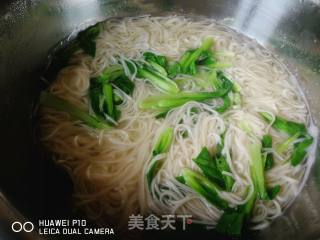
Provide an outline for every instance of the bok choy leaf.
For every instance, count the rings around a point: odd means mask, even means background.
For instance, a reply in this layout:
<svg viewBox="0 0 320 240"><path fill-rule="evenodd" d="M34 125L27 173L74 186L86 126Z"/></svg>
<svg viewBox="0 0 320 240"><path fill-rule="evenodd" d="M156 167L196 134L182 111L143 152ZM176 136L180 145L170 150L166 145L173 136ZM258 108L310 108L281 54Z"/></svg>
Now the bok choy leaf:
<svg viewBox="0 0 320 240"><path fill-rule="evenodd" d="M80 120L81 121L85 124L91 127L99 129L104 129L112 127L108 124L108 123L101 119L91 115L85 111L63 99L52 94L47 92L42 92L40 98L40 104L44 106L52 108L58 111L62 111L67 113L73 118L76 120Z"/></svg>

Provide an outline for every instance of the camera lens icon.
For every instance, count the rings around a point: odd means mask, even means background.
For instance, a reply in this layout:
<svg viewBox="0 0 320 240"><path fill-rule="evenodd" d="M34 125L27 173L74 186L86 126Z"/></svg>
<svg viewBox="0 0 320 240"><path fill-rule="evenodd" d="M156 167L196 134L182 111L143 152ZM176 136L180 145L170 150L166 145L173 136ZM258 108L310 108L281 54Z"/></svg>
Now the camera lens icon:
<svg viewBox="0 0 320 240"><path fill-rule="evenodd" d="M32 232L34 228L34 226L32 222L25 222L23 223L16 221L12 223L11 228L13 232L22 232L20 231L28 232Z"/></svg>

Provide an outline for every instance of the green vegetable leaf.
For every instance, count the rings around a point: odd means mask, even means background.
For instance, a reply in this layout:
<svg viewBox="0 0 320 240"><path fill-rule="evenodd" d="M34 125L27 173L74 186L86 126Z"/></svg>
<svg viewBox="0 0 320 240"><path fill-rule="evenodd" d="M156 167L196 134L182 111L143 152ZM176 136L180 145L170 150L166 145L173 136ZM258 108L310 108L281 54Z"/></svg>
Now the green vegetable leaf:
<svg viewBox="0 0 320 240"><path fill-rule="evenodd" d="M166 68L168 63L166 57L161 55L157 55L151 52L145 52L143 55L145 60L148 62L152 62L157 64L161 66L161 67L165 69Z"/></svg>
<svg viewBox="0 0 320 240"><path fill-rule="evenodd" d="M254 191L253 195L249 198L247 202L239 207L239 211L242 212L244 212L247 218L248 219L252 213L253 208L257 198L256 197L256 191Z"/></svg>
<svg viewBox="0 0 320 240"><path fill-rule="evenodd" d="M291 121L290 121L278 116L276 116L274 121L272 125L272 127L287 134L291 136L294 135L299 132L302 133L306 133L306 128L304 124ZM269 123L271 123L273 119L271 115L269 113L265 112L261 112L260 115Z"/></svg>
<svg viewBox="0 0 320 240"><path fill-rule="evenodd" d="M272 148L272 139L271 135L267 134L263 136L262 141L262 147L265 148Z"/></svg>
<svg viewBox="0 0 320 240"><path fill-rule="evenodd" d="M166 69L161 66L158 64L154 62L150 62L149 65L153 70L157 71L157 72L165 77L169 76L168 75Z"/></svg>
<svg viewBox="0 0 320 240"><path fill-rule="evenodd" d="M182 56L179 61L179 64L181 68L181 73L185 73L186 63L187 61L194 52L196 50L187 50ZM182 68L183 67L185 68Z"/></svg>
<svg viewBox="0 0 320 240"><path fill-rule="evenodd" d="M207 76L206 77L208 81L212 87L212 88L216 90L222 88L222 83L224 83L219 80L221 79L218 79L217 75L217 71L213 70L211 71L209 71Z"/></svg>
<svg viewBox="0 0 320 240"><path fill-rule="evenodd" d="M272 153L268 153L267 152L266 157L264 165L264 169L267 170L271 169L273 165L274 160L273 159L273 155ZM271 135L267 135L269 134L265 135L264 135L262 139L262 148L272 148L272 139Z"/></svg>
<svg viewBox="0 0 320 240"><path fill-rule="evenodd" d="M216 98L222 97L229 92L232 87L232 83L228 82L224 82L224 88L218 90L214 92L181 92L178 94L170 94L154 96L151 96L143 100L140 104L140 108L145 109L149 109L156 110L162 112L166 112L174 108L181 106L190 101L196 101L200 102L211 99Z"/></svg>
<svg viewBox="0 0 320 240"><path fill-rule="evenodd" d="M255 189L259 198L263 200L267 200L269 198L268 197L265 186L264 173L264 169L263 162L261 156L261 144L259 143L252 143L249 147L249 151L251 159L250 167L251 173L251 175Z"/></svg>
<svg viewBox="0 0 320 240"><path fill-rule="evenodd" d="M166 153L169 149L173 140L173 128L169 128L171 127L167 128L162 132L158 138L156 143L153 149L153 156L155 156L159 154Z"/></svg>
<svg viewBox="0 0 320 240"><path fill-rule="evenodd" d="M83 110L72 104L63 99L56 96L50 93L46 92L42 92L40 98L40 104L44 106L52 108L58 111L62 111L67 113L73 118L81 121L85 124L91 127L99 129L104 129L112 127L106 122L99 118L92 116Z"/></svg>
<svg viewBox="0 0 320 240"><path fill-rule="evenodd" d="M226 95L222 98L223 100L223 105L216 108L215 110L220 113L224 113L226 111L231 107L232 103L232 101L228 95Z"/></svg>
<svg viewBox="0 0 320 240"><path fill-rule="evenodd" d="M237 237L241 236L243 230L243 226L245 221L245 215L243 212L237 213L239 212L231 212L229 213L224 213L219 220L219 221L216 227L216 231L222 234L227 234L225 235Z"/></svg>
<svg viewBox="0 0 320 240"><path fill-rule="evenodd" d="M108 83L104 83L102 86L102 90L104 98L104 102L106 110L106 113L115 120L118 120L116 119L115 110L114 102L113 91L112 86Z"/></svg>
<svg viewBox="0 0 320 240"><path fill-rule="evenodd" d="M159 89L165 92L170 93L178 93L180 90L176 83L169 78L163 75L159 72L153 68L150 68L152 67L145 65L141 65L143 66L138 66L138 73L137 75L138 77L147 79L150 83Z"/></svg>
<svg viewBox="0 0 320 240"><path fill-rule="evenodd" d="M78 37L79 45L84 51L84 52L93 57L95 57L96 51L96 42L95 40L100 33L101 29L101 23L98 23L88 28L83 31L79 32Z"/></svg>
<svg viewBox="0 0 320 240"><path fill-rule="evenodd" d="M153 148L153 152L152 153L154 157L159 154L162 154L168 152L170 147L173 140L173 128L168 127L162 132L161 133L156 142ZM150 191L152 181L157 174L161 168L164 162L163 160L152 160L151 165L147 172L146 176L149 189Z"/></svg>
<svg viewBox="0 0 320 240"><path fill-rule="evenodd" d="M179 62L177 62L175 63L171 65L170 64L167 70L168 74L168 77L173 78L175 78L180 72L181 74L181 67Z"/></svg>
<svg viewBox="0 0 320 240"><path fill-rule="evenodd" d="M285 141L278 145L276 149L278 154L282 154L283 153L292 147L294 142L300 137L301 133L299 132L297 132L297 133L291 136Z"/></svg>
<svg viewBox="0 0 320 240"><path fill-rule="evenodd" d="M241 87L240 86L237 82L232 81L220 70L218 70L217 73L217 77L220 81L221 82L231 82L232 84L232 92L235 93L239 93L241 91Z"/></svg>
<svg viewBox="0 0 320 240"><path fill-rule="evenodd" d="M185 53L182 57L179 62L180 62L182 73L195 75L194 74L198 71L196 71L196 63L199 59L201 62L201 57L211 48L213 44L213 40L212 38L208 38L203 41L201 46L198 48L194 50L190 50Z"/></svg>
<svg viewBox="0 0 320 240"><path fill-rule="evenodd" d="M146 62L148 62L150 68L152 69L165 77L168 75L166 70L167 66L167 60L165 56L157 55L151 52L145 52L143 55Z"/></svg>
<svg viewBox="0 0 320 240"><path fill-rule="evenodd" d="M306 134L305 138L301 142L297 143L294 145L294 149L291 158L291 164L294 166L296 166L301 163L304 159L307 153L309 146L313 143L313 139L310 135Z"/></svg>
<svg viewBox="0 0 320 240"><path fill-rule="evenodd" d="M221 142L217 145L216 152L216 156L217 167L219 170L223 178L224 182L224 187L226 191L231 191L234 183L234 179L232 177L222 173L225 172L231 172L228 164L225 157L222 153L222 152L224 145L224 134L222 134L221 137Z"/></svg>
<svg viewBox="0 0 320 240"><path fill-rule="evenodd" d="M133 91L134 91L135 85L127 76L123 75L116 78L116 79L112 81L112 83L128 95L132 95Z"/></svg>
<svg viewBox="0 0 320 240"><path fill-rule="evenodd" d="M220 172L223 179L224 185L224 189L227 191L231 191L234 183L234 179L230 176L223 174L223 172L230 172L230 168L225 158L226 157L221 156L220 157L216 159L217 164L216 164L219 171Z"/></svg>
<svg viewBox="0 0 320 240"><path fill-rule="evenodd" d="M276 197L281 190L281 186L280 185L276 185L276 186L269 188L267 188L267 191L269 199L272 200Z"/></svg>
<svg viewBox="0 0 320 240"><path fill-rule="evenodd" d="M164 111L166 112L162 112L156 115L155 118L158 119L165 118L167 116L168 112L169 111Z"/></svg>
<svg viewBox="0 0 320 240"><path fill-rule="evenodd" d="M272 127L278 130L288 134L290 137L283 143L279 145L277 150L281 153L286 150L291 146L293 142L297 140L301 137L304 139L295 144L291 158L291 165L296 166L303 161L307 153L308 147L312 144L313 140L311 136L307 134L307 130L304 124L291 121L285 119L280 117L276 116L274 122L272 123ZM260 112L261 116L270 124L273 120L272 116L268 113L264 112Z"/></svg>
<svg viewBox="0 0 320 240"><path fill-rule="evenodd" d="M183 178L186 185L188 186L203 197L210 203L219 208L224 210L228 210L229 209L228 204L225 200L219 197L219 193L222 189L217 185L198 173L186 168L184 168L181 173L181 175Z"/></svg>
<svg viewBox="0 0 320 240"><path fill-rule="evenodd" d="M123 101L122 96L119 95L115 93L114 96L114 101L115 105L119 105L123 103Z"/></svg>
<svg viewBox="0 0 320 240"><path fill-rule="evenodd" d="M209 75L208 77L208 81L210 82L214 89L219 89L223 88L224 83L228 82L228 83L232 84L232 90L234 87L234 83L221 72L223 71L216 71L212 70ZM220 113L224 113L226 111L231 107L233 102L232 101L230 97L226 94L223 98L223 105L217 108L216 107L216 111Z"/></svg>
<svg viewBox="0 0 320 240"><path fill-rule="evenodd" d="M151 165L151 166L147 172L147 176L146 174L149 191L151 189L151 185L154 178L157 174L161 168L164 162L163 160L156 160L158 161L154 161Z"/></svg>
<svg viewBox="0 0 320 240"><path fill-rule="evenodd" d="M185 180L184 180L183 176L178 176L174 178L179 182L183 184L185 184Z"/></svg>
<svg viewBox="0 0 320 240"><path fill-rule="evenodd" d="M115 109L113 95L112 87L110 84L106 83L101 83L99 82L95 79L91 79L90 81L89 96L92 110L96 115L98 117L104 119L112 124L114 123L110 122L110 118L112 118L116 121Z"/></svg>
<svg viewBox="0 0 320 240"><path fill-rule="evenodd" d="M203 51L200 56L198 60L196 62L197 65L203 65L205 66L215 64L217 62L215 58L214 59L214 55L213 52L212 52L208 50L207 51Z"/></svg>
<svg viewBox="0 0 320 240"><path fill-rule="evenodd" d="M224 213L219 220L217 225L215 229L217 232L233 237L240 237L242 234L246 223L248 223L256 200L255 193L254 193L250 199L244 204L238 207L239 208L228 212Z"/></svg>
<svg viewBox="0 0 320 240"><path fill-rule="evenodd" d="M101 83L113 81L120 77L124 77L125 75L123 68L121 65L112 65L114 66L110 66L104 69L102 73L96 78L94 78L96 81Z"/></svg>
<svg viewBox="0 0 320 240"><path fill-rule="evenodd" d="M206 147L204 147L196 158L192 160L198 165L198 166L202 171L205 176L210 180L217 183L219 186L224 187L224 180L222 175L220 171L217 166L217 163L215 159L213 159L208 150Z"/></svg>
<svg viewBox="0 0 320 240"><path fill-rule="evenodd" d="M232 89L234 93L240 93L241 91L241 87L238 83L234 81L233 84L233 89Z"/></svg>
<svg viewBox="0 0 320 240"><path fill-rule="evenodd" d="M102 74L95 78L92 78L90 82L89 95L92 109L97 116L104 118L109 122L111 117L113 120L117 121L120 117L121 112L117 109L116 105L123 103L121 97L114 93L112 84L120 89L126 93L126 94L131 95L134 89L134 84L125 74L121 65L115 65L105 68Z"/></svg>
<svg viewBox="0 0 320 240"><path fill-rule="evenodd" d="M103 100L102 89L102 84L98 82L94 79L91 79L90 83L89 94L90 101L93 112L99 117L105 119L105 117L103 113L104 111L103 106L104 98Z"/></svg>

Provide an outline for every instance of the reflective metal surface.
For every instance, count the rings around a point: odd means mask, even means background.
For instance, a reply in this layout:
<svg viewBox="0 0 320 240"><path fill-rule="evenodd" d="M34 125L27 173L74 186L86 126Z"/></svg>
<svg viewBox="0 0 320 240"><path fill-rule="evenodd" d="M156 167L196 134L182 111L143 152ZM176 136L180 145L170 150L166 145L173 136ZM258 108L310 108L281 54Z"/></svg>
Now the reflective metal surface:
<svg viewBox="0 0 320 240"><path fill-rule="evenodd" d="M1 190L17 209L28 218L35 220L39 218L73 217L71 199L72 185L66 174L45 158L46 154L40 151L33 138L32 125L32 104L37 98L41 84L39 78L43 65L50 50L55 44L83 24L93 23L112 16L131 16L145 14L161 15L166 14L187 14L211 17L255 39L275 53L298 75L316 121L320 122L320 0L238 0L199 0L195 1L173 0L144 1L140 0L42 0L14 0L12 1L1 1L0 6L0 128L3 141L1 145L0 184ZM308 181L301 194L286 213L265 230L254 234L253 239L320 239L320 158L315 163Z"/></svg>

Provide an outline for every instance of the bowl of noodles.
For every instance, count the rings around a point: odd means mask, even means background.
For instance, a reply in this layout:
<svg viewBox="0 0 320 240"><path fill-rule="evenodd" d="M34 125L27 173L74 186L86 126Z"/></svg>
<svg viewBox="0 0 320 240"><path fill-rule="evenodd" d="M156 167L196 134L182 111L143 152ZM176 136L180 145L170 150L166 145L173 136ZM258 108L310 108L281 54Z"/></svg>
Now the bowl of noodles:
<svg viewBox="0 0 320 240"><path fill-rule="evenodd" d="M310 184L315 167L318 131L315 121L317 116L300 75L301 69L296 70L263 42L264 35L253 35L229 24L230 18L219 22L213 17L169 11L164 14L126 14L86 23L77 28L51 52L45 72L41 74L41 83L32 113L34 136L44 161L58 172L61 186L66 185L68 189L67 200L63 198L61 202L70 201L66 208L70 210L71 206L79 215L66 219L85 218L94 228L80 228L83 234L113 234L122 239L180 238L187 236L222 239L284 239L296 232L301 240L305 235L293 212L298 212L301 219L313 218L315 228L320 219L314 205L319 193L315 187L310 190L312 194L305 194L306 183ZM36 214L32 219L40 234L47 215ZM299 48L288 44L293 52L298 56ZM309 216L303 216L304 206L310 209ZM64 218L63 214L48 216L59 219ZM49 186L56 189L55 177ZM311 237L319 237L310 227ZM278 38L272 38L274 45L279 44ZM151 3L146 3L146 8L156 7ZM306 202L295 209L298 201ZM52 191L53 201L58 195ZM287 48L281 45L277 52ZM313 62L317 55L307 59ZM170 4L164 8L174 9ZM266 26L265 35L269 34Z"/></svg>
<svg viewBox="0 0 320 240"><path fill-rule="evenodd" d="M254 230L264 229L285 210L299 193L309 172L317 133L304 96L299 87L295 78L281 62L255 41L209 19L197 20L181 16L150 17L149 16L107 20L83 30L64 52L72 51L65 67L61 69L55 81L42 92L40 98L40 125L43 144L54 153L56 162L67 170L73 180L76 205L84 210L88 217L102 225L114 223L122 231L126 231L130 217L152 215L159 220L162 215L186 215L195 224L228 236L240 237L247 227Z"/></svg>

